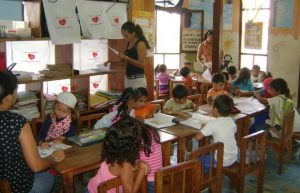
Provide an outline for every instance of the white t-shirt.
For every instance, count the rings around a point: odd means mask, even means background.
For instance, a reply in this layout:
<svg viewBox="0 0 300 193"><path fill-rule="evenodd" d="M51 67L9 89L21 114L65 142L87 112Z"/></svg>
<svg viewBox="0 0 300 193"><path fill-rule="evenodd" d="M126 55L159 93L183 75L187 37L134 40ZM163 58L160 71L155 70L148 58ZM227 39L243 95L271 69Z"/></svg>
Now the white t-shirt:
<svg viewBox="0 0 300 193"><path fill-rule="evenodd" d="M237 127L233 119L229 117L219 117L216 119L208 122L201 131L201 133L205 136L213 136L213 139L214 143L219 142L225 143L224 144L224 150L223 165L224 167L232 165L237 159L238 151L237 143L236 142L235 138L235 134L237 130ZM216 160L216 156L215 154L215 158Z"/></svg>
<svg viewBox="0 0 300 193"><path fill-rule="evenodd" d="M116 116L118 112L116 109L115 111L113 111L105 115L99 120L98 120L94 126L94 129L106 128L110 127L113 123L113 121ZM134 109L130 111L130 115L131 117L135 117L134 114Z"/></svg>

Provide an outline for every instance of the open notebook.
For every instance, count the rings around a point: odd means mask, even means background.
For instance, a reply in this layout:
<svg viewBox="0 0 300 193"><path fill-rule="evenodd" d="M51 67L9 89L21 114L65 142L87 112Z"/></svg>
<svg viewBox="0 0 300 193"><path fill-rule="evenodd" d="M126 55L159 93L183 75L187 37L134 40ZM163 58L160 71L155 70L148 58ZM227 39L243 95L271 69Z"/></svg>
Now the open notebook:
<svg viewBox="0 0 300 193"><path fill-rule="evenodd" d="M144 120L144 123L158 129L161 128L172 126L176 124L177 122L177 121L176 117L169 115L161 113L156 113L153 118L149 118Z"/></svg>
<svg viewBox="0 0 300 193"><path fill-rule="evenodd" d="M198 129L202 129L203 125L204 125L208 122L215 119L214 117L209 116L198 113L192 113L192 117L186 120L180 122L180 124L181 124L194 128Z"/></svg>
<svg viewBox="0 0 300 193"><path fill-rule="evenodd" d="M39 145L38 147L38 151L40 155L41 158L47 157L47 156L51 155L54 151L59 150L65 150L71 148L72 146L64 144L63 143L59 144L52 142L49 143L50 147L46 149L42 149Z"/></svg>
<svg viewBox="0 0 300 193"><path fill-rule="evenodd" d="M79 145L80 146L85 146L100 142L104 139L106 131L100 129L96 129L94 130L93 130L81 133L80 135L70 137L67 139Z"/></svg>

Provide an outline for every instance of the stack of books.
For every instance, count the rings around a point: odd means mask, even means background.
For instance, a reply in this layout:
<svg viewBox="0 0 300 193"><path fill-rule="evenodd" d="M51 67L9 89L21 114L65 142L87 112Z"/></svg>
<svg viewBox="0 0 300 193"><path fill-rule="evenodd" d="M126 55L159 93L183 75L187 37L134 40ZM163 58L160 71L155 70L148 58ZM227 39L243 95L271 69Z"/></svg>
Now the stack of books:
<svg viewBox="0 0 300 193"><path fill-rule="evenodd" d="M56 78L63 77L67 77L72 75L72 69L70 65L64 64L56 64L52 65L48 64L47 67L47 69L39 71L41 72L39 73L44 75L44 77Z"/></svg>
<svg viewBox="0 0 300 193"><path fill-rule="evenodd" d="M77 99L77 106L79 111L87 110L88 108L87 96L76 93L74 93L74 94Z"/></svg>
<svg viewBox="0 0 300 193"><path fill-rule="evenodd" d="M38 108L38 104L39 98L38 98L36 93L32 91L21 91L23 92L18 92L18 96L17 103L14 105L12 110L11 111L22 115L29 121L30 121L34 118L36 118L40 117L40 113Z"/></svg>
<svg viewBox="0 0 300 193"><path fill-rule="evenodd" d="M115 104L121 94L120 92L111 91L105 92L107 91L96 91L94 94L90 94L90 107L96 109L104 108L105 107Z"/></svg>
<svg viewBox="0 0 300 193"><path fill-rule="evenodd" d="M45 107L44 111L45 115L52 113L54 109L55 99L56 101L56 96L51 94L44 94L45 102Z"/></svg>

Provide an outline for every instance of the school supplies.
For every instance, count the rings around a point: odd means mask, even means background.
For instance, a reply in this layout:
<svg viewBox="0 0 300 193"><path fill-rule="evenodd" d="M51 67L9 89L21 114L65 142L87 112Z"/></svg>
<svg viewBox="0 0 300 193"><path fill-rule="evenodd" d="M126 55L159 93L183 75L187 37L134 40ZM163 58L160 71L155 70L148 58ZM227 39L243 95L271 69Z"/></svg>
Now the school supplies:
<svg viewBox="0 0 300 193"><path fill-rule="evenodd" d="M174 125L178 122L179 122L177 118L176 120L176 117L169 115L161 113L156 113L153 118L149 118L144 120L144 123L158 129L166 127L169 127Z"/></svg>
<svg viewBox="0 0 300 193"><path fill-rule="evenodd" d="M119 52L119 51L116 50L109 46L108 47L111 51L117 55L121 54Z"/></svg>
<svg viewBox="0 0 300 193"><path fill-rule="evenodd" d="M105 131L100 129L95 129L97 130L93 130L81 133L80 135L76 136L69 137L68 140L69 140L79 145L80 146L85 146L100 142L104 139L105 135Z"/></svg>

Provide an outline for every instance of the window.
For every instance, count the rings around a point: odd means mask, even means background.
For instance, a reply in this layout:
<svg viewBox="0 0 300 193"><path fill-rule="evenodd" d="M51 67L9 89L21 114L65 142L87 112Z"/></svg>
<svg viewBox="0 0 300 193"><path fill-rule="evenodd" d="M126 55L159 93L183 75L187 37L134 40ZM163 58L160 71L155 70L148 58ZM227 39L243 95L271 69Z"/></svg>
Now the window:
<svg viewBox="0 0 300 193"><path fill-rule="evenodd" d="M168 69L177 69L179 68L180 60L180 15L176 13L171 13L164 11L160 10L156 10L156 44L154 58L154 67L159 64L166 64Z"/></svg>
<svg viewBox="0 0 300 193"><path fill-rule="evenodd" d="M269 21L270 13L270 0L243 0L242 19L242 32L241 51L240 55L241 59L240 68L246 67L252 69L252 65L259 65L262 72L263 71L267 71L267 62L268 64L267 58L268 36ZM261 39L261 45L256 47L256 48L249 46L249 44L245 38L248 38L248 42L252 38L246 35L246 24L251 25L252 23L257 24L262 22L262 32L259 36Z"/></svg>

